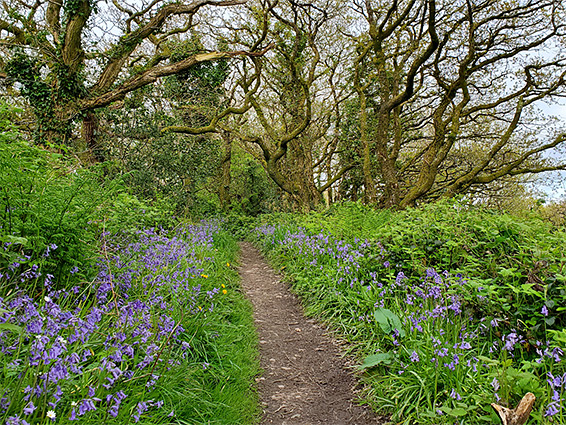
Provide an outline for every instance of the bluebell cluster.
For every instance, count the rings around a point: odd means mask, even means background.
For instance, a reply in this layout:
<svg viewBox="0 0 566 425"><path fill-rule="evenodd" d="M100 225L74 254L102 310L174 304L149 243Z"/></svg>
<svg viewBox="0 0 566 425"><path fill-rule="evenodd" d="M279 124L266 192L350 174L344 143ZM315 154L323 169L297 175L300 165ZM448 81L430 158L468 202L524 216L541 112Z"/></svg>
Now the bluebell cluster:
<svg viewBox="0 0 566 425"><path fill-rule="evenodd" d="M151 398L152 392L167 371L180 365L191 352L190 336L186 335L183 324L191 320L199 320L214 308L214 299L220 288L205 291L202 287L206 265L213 260L213 237L220 230L217 221L183 227L173 232L154 229L141 230L134 239L123 239L106 234L102 235L102 254L97 264L98 272L95 282L84 282L69 289L53 289L51 276L41 276L40 270L33 265L18 275L10 276L10 272L0 276L0 283L17 282L17 288L0 298L0 362L5 365L0 395L0 416L5 423L25 425L44 421L87 420L92 414L109 422L115 417L117 423L138 422L142 416L166 408L165 400ZM33 288L39 279L44 287L41 293L30 294L26 290L27 283L33 280ZM136 383L137 394L127 392ZM45 255L58 248L50 245ZM173 416L175 412L164 412L163 416ZM76 267L71 270L73 274L79 271ZM18 270L15 263L11 270Z"/></svg>
<svg viewBox="0 0 566 425"><path fill-rule="evenodd" d="M486 302L484 287L473 288L462 275L427 268L423 276L409 276L389 258L386 248L380 242L357 239L343 240L324 231L315 232L285 224L260 226L255 229L256 236L265 249L280 254L285 266L292 263L293 272L308 288L307 293L317 292L316 298L340 298L345 314L358 314L357 320L348 320L349 326L365 327L366 331L359 335L374 335L378 352L389 352L394 363L387 370L397 375L434 372L434 377L421 376L422 380L434 378L445 393L433 395L438 404L450 399L454 403L461 401L464 393L472 394L476 390L458 377L467 376L470 383L492 390L494 401L500 401L502 390L509 396L509 384L502 388L498 379L509 365L505 359L515 360L520 365L522 361L532 361L541 364L543 374L547 370L564 371L562 360L563 352L561 348L546 341L535 341L526 335L528 330L519 331L508 325L503 311L501 317L478 317L466 301L475 296L479 302ZM566 375L547 379L545 417L564 414L564 400L566 396ZM392 325L390 332L383 332L371 311L377 309L398 316L399 329ZM541 312L542 317L549 314L546 305ZM436 410L439 415L446 414L441 410Z"/></svg>

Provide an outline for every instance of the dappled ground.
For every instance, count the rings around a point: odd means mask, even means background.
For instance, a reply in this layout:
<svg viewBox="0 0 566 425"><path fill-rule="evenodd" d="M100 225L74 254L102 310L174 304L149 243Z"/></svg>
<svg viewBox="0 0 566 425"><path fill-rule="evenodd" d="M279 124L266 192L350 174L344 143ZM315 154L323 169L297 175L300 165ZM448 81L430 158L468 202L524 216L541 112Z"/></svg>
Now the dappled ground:
<svg viewBox="0 0 566 425"><path fill-rule="evenodd" d="M341 357L335 341L315 322L304 317L298 300L288 290L286 286L265 262L258 251L250 243L241 243L241 273L242 287L254 306L254 316L260 339L261 366L265 373L257 380L264 413L262 424L312 425L317 424L353 425L378 424L382 422L369 408L355 404L355 379L347 369L346 361Z"/></svg>

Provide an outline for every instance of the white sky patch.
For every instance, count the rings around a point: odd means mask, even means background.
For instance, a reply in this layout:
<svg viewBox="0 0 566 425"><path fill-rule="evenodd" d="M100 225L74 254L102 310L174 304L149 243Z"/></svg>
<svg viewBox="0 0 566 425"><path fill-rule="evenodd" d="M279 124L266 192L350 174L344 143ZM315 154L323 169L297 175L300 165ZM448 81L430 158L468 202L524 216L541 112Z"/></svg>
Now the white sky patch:
<svg viewBox="0 0 566 425"><path fill-rule="evenodd" d="M545 173L535 180L533 184L533 189L537 191L541 191L547 198L548 201L553 202L566 200L566 171L557 171ZM553 116L559 119L560 122L559 127L563 127L566 132L566 99L560 99L560 101L551 104L542 102L539 102L538 106L543 113L548 116ZM566 158L560 158L565 162L566 162Z"/></svg>

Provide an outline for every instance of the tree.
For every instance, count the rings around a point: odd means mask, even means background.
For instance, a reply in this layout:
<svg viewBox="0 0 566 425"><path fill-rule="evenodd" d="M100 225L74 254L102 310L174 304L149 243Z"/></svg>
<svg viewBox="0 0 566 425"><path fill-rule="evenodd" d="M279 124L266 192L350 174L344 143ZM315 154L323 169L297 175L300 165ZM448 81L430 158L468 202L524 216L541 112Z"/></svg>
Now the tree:
<svg viewBox="0 0 566 425"><path fill-rule="evenodd" d="M367 22L367 29L355 39L357 54L353 61L354 83L360 105L359 130L363 156L364 185L367 200L388 207L406 207L432 196L451 196L505 177L566 168L564 163L545 160L540 154L562 144L566 137L564 133L529 135L528 126L534 122L525 116L540 101L553 99L565 94L566 53L563 46L566 29L564 3L557 0L534 0L529 2L412 0L387 2L368 2L356 4L356 10ZM467 151L475 151L474 163L453 163ZM552 49L553 55L544 54L545 49Z"/></svg>
<svg viewBox="0 0 566 425"><path fill-rule="evenodd" d="M173 201L178 213L193 213L209 204L216 204L213 200L217 191L221 205L227 207L228 201L225 189L231 183L219 184L229 171L231 145L222 140L215 134L206 130L210 122L229 100L225 95L224 86L230 71L229 61L222 59L217 61L201 63L185 71L166 77L155 83L131 92L118 107L106 108L99 112L101 139L108 150L105 154L106 158L119 162L129 184L138 194L154 199L164 196ZM170 43L170 62L175 63L205 51L201 35L193 31L190 38ZM163 130L183 125L192 127L195 131L202 130L201 134L184 134Z"/></svg>
<svg viewBox="0 0 566 425"><path fill-rule="evenodd" d="M3 45L8 47L7 60L2 64L7 76L14 82L19 83L21 94L27 98L36 116L37 137L48 142L71 144L74 121L82 120L83 131L88 147L94 150L98 149L95 138L97 122L94 112L98 109L124 99L126 95L163 77L184 72L200 64L241 55L246 52L209 51L196 53L176 62L169 61L171 53L169 40L194 29L196 16L204 6L223 7L243 4L246 0L197 0L187 3L156 0L139 2L132 6L115 0L110 4L97 3L93 0L66 0L62 2L42 0L29 4L22 0L14 0L5 7L0 18L0 35Z"/></svg>
<svg viewBox="0 0 566 425"><path fill-rule="evenodd" d="M375 7L369 0L362 6L358 6L358 11L363 14L368 24L368 30L359 40L357 48L358 53L354 61L354 86L358 95L360 107L360 140L363 152L364 182L367 202L375 202L377 196L370 156L374 150L379 166L379 172L384 184L383 205L390 206L400 204L399 177L396 168L396 160L401 148L399 121L401 106L415 96L415 81L423 66L434 53L439 43L436 31L436 0L421 1L411 0L401 6L397 0L387 7L380 3ZM369 127L370 119L375 127L372 132ZM374 96L368 96L373 90ZM395 133L392 138L391 131Z"/></svg>
<svg viewBox="0 0 566 425"><path fill-rule="evenodd" d="M251 106L246 127L239 131L239 136L246 142L257 147L250 150L262 164L270 177L292 200L297 209L311 209L323 201L322 195L351 165L339 170L333 170L331 158L336 144L326 138L331 125L334 109L328 106L343 100L342 94L332 90L330 84L337 64L331 60L328 42L336 31L331 22L337 15L338 7L330 2L301 4L290 2L265 3L267 14L262 16L254 25L248 25L248 34L255 34L254 28L261 28L260 37L274 39L274 47L270 55L260 58L252 58L256 71L253 77L263 84L259 87L252 85L243 71L241 75L241 87Z"/></svg>

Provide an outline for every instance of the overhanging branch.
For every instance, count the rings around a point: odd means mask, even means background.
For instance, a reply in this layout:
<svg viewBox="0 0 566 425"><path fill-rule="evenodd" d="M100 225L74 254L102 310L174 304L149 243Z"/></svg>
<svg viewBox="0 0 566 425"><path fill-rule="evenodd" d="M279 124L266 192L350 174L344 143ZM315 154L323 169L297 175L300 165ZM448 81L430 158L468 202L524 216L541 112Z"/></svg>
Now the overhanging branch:
<svg viewBox="0 0 566 425"><path fill-rule="evenodd" d="M127 80L114 89L96 97L82 101L79 105L80 110L85 110L94 109L106 106L116 101L122 100L128 93L154 82L159 78L183 72L195 66L200 63L230 58L243 55L250 56L260 56L272 47L269 46L259 52L247 52L243 51L225 52L213 52L194 55L181 61L172 64L155 67L147 70L138 75Z"/></svg>

